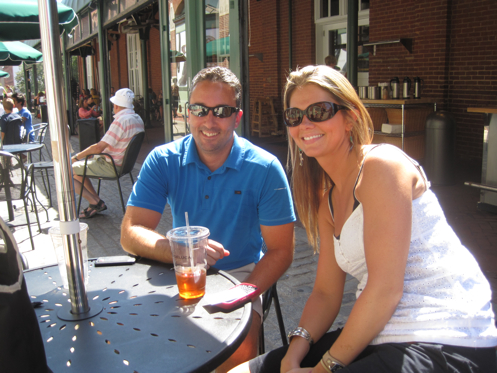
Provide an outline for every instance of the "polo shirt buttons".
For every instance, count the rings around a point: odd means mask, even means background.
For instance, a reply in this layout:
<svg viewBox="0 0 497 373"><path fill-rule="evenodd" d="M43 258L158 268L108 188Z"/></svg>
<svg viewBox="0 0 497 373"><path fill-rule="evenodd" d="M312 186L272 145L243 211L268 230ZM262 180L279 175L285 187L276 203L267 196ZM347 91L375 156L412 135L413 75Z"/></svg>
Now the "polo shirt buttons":
<svg viewBox="0 0 497 373"><path fill-rule="evenodd" d="M207 195L206 194L205 199L209 199L209 196Z"/></svg>
<svg viewBox="0 0 497 373"><path fill-rule="evenodd" d="M211 176L207 176L209 177L206 179L211 180Z"/></svg>

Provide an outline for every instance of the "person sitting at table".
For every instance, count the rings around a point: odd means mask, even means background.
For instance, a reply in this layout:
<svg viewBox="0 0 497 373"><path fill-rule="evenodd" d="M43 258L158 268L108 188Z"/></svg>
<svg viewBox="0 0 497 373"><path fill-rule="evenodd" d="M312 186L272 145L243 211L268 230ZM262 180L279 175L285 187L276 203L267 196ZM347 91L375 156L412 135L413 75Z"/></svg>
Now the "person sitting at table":
<svg viewBox="0 0 497 373"><path fill-rule="evenodd" d="M80 119L91 119L95 118L98 119L100 132L103 133L103 121L101 116L102 112L95 110L90 106L93 104L93 98L90 96L86 96L82 100L81 99L79 104L78 115Z"/></svg>
<svg viewBox="0 0 497 373"><path fill-rule="evenodd" d="M229 69L220 67L202 69L192 80L189 109L190 115L191 134L181 139L155 148L146 158L129 199L121 230L121 244L126 252L172 264L171 248L164 232L155 231L167 202L171 207L174 227L185 226L185 212L188 212L190 225L206 226L210 231L207 264L231 273L237 280L255 284L262 293L276 282L291 264L293 256L293 233L295 217L289 185L283 168L276 157L235 134L235 130L239 125L242 117L241 104L241 86L237 78ZM257 355L257 344L262 312L262 306L259 298L254 304L252 326L246 339L239 348L216 372L223 372L240 363ZM267 252L263 255L263 243L267 246Z"/></svg>
<svg viewBox="0 0 497 373"><path fill-rule="evenodd" d="M14 104L12 98L8 98L2 101L2 106L5 112L0 118L0 122L1 140L3 145L18 144L22 144L22 134L21 134L24 129L22 122L21 116L17 113L13 113Z"/></svg>
<svg viewBox="0 0 497 373"><path fill-rule="evenodd" d="M46 103L46 99L45 92L43 91L39 91L37 95L34 98L34 104L36 111L36 116L37 118L41 118L41 105Z"/></svg>
<svg viewBox="0 0 497 373"><path fill-rule="evenodd" d="M100 95L96 89L95 88L91 88L90 90L90 94L92 98L92 103L97 107L94 109L100 110L100 106L101 100Z"/></svg>
<svg viewBox="0 0 497 373"><path fill-rule="evenodd" d="M32 129L32 116L29 110L25 106L26 101L24 95L20 93L16 93L12 95L13 99L14 105L18 110L18 113L21 117L25 131L26 135L30 134L28 141L34 141L35 137L35 134L30 132Z"/></svg>
<svg viewBox="0 0 497 373"><path fill-rule="evenodd" d="M305 227L308 237L319 257L315 283L297 328L290 335L290 345L270 352L236 368L231 372L290 372L294 373L357 372L495 372L497 336L489 284L471 253L463 246L447 222L439 203L421 167L397 147L385 144L371 146L373 127L370 116L349 81L336 70L325 66L308 66L289 74L284 91L284 121L288 127L295 202L299 216ZM357 299L343 328L328 333L340 309L347 272L358 279Z"/></svg>
<svg viewBox="0 0 497 373"><path fill-rule="evenodd" d="M72 163L75 192L79 194L81 189L82 181L82 177L85 167L85 157L93 154L106 153L113 157L116 167L119 171L122 165L124 155L129 143L133 137L137 133L144 131L144 124L141 118L137 115L133 109L134 92L126 87L117 91L115 95L109 99L113 104L114 120L103 138L96 144L92 145L76 154L72 158ZM84 219L93 217L97 214L107 209L104 201L100 199L94 188L89 178L85 178L83 193L83 197L91 204L81 212L79 218ZM86 172L86 175L114 177L115 172L110 159L105 156L98 156L88 160Z"/></svg>

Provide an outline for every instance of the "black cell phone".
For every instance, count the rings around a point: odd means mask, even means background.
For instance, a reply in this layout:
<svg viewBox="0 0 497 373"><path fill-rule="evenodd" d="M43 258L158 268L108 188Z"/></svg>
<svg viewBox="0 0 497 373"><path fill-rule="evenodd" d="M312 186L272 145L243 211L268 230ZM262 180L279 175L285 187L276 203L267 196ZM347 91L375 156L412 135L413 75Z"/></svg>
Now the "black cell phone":
<svg viewBox="0 0 497 373"><path fill-rule="evenodd" d="M116 256L100 257L96 259L95 265L96 267L105 266L127 265L130 265L135 263L136 262L136 258L125 255L121 255L123 256Z"/></svg>

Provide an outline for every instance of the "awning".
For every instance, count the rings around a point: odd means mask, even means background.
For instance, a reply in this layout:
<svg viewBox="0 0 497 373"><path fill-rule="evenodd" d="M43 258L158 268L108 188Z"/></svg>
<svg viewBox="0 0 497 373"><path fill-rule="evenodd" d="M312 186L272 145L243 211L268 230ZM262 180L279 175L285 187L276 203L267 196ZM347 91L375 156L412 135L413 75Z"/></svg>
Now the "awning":
<svg viewBox="0 0 497 373"><path fill-rule="evenodd" d="M15 66L19 65L23 62L29 63L33 63L42 62L42 52L39 51L23 43L18 41L12 42L0 42L0 65L4 65Z"/></svg>
<svg viewBox="0 0 497 373"><path fill-rule="evenodd" d="M0 41L26 40L31 39L40 39L40 32L38 2L35 0L0 0ZM59 30L61 34L64 30L69 34L78 23L78 19L73 9L62 4L58 3L57 6L59 21Z"/></svg>
<svg viewBox="0 0 497 373"><path fill-rule="evenodd" d="M230 54L230 37L228 36L223 38L214 40L206 44L206 55L207 57L228 55Z"/></svg>

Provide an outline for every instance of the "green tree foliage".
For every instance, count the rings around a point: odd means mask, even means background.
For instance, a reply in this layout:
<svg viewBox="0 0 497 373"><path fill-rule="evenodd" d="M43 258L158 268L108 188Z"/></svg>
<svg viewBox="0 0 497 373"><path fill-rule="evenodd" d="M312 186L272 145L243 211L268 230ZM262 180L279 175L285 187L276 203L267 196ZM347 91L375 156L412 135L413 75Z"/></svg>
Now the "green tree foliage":
<svg viewBox="0 0 497 373"><path fill-rule="evenodd" d="M33 97L37 95L39 91L45 91L44 70L43 63L36 64L37 78L37 82L38 86L37 88L38 92L34 92L34 80L33 67L29 71L31 82L31 91ZM24 71L22 65L15 77L16 85L16 90L26 95L26 89L24 79Z"/></svg>

